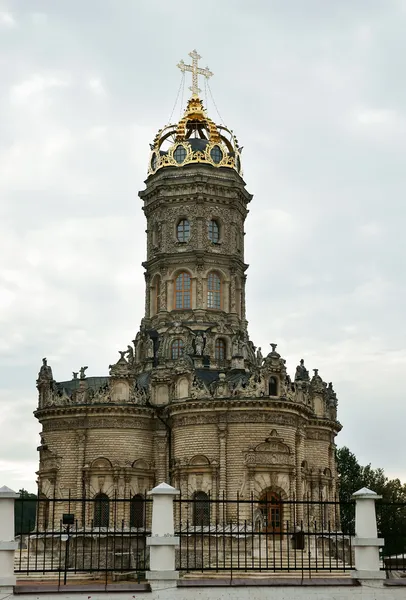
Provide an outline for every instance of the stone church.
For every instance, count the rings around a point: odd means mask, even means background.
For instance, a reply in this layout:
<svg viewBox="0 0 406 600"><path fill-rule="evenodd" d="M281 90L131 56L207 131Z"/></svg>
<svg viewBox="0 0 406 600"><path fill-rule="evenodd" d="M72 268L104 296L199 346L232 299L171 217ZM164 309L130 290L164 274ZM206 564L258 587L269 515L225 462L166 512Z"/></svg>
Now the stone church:
<svg viewBox="0 0 406 600"><path fill-rule="evenodd" d="M210 71L197 67L198 56L194 50L192 65L178 64L183 71L192 71L192 93L181 120L158 131L152 143L145 188L139 193L147 225L145 273L145 313L138 332L109 369L109 376L87 376L85 366L68 381L55 381L45 357L37 381L39 400L35 415L42 427L38 477L39 494L43 498L113 498L133 498L164 480L179 489L184 497L229 497L282 500L291 499L333 500L336 493L335 437L341 428L337 418L337 399L331 383L324 383L316 368L311 378L302 359L292 378L274 342L269 353L262 353L249 337L245 297L247 263L244 259L244 224L252 197L242 179L241 146L231 130L210 120L200 97L196 76L210 77Z"/></svg>

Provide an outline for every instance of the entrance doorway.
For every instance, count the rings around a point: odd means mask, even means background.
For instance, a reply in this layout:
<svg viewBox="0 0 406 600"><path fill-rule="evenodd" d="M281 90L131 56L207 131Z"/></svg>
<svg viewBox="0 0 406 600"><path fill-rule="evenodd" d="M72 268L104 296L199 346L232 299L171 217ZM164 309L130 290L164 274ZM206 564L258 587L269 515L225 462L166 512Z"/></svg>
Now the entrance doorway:
<svg viewBox="0 0 406 600"><path fill-rule="evenodd" d="M263 516L263 530L271 533L282 533L283 514L282 503L280 495L275 492L267 491L261 495L259 502L259 508Z"/></svg>

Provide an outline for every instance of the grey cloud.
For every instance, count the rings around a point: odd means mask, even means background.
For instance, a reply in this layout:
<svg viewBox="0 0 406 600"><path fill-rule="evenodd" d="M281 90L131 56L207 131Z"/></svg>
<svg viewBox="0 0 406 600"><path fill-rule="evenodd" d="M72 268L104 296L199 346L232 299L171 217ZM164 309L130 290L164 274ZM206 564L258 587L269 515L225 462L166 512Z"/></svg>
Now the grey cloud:
<svg viewBox="0 0 406 600"><path fill-rule="evenodd" d="M82 364L89 364L89 374L106 374L108 365L133 336L144 312L142 263L145 253L145 223L137 193L145 180L150 140L170 116L181 77L175 66L195 46L216 75L210 83L220 115L236 132L244 148L243 159L248 189L255 194L246 228L247 306L252 340L264 349L276 341L292 372L303 355L309 368L318 367L323 378L335 383L343 428L338 444L348 444L364 463L369 461L406 480L406 472L397 448L406 414L400 381L406 360L404 314L406 291L404 236L406 175L404 167L405 139L405 9L401 2L372 0L333 2L210 0L199 14L199 27L192 26L183 2L94 0L59 3L42 0L33 9L21 0L14 1L11 13L16 26L3 27L0 41L2 60L0 147L0 388L3 411L0 465L5 483L15 488L35 480L37 433L39 428L32 414L36 400L35 380L42 356L48 356L58 380L66 379ZM209 94L208 109L215 121L219 118Z"/></svg>

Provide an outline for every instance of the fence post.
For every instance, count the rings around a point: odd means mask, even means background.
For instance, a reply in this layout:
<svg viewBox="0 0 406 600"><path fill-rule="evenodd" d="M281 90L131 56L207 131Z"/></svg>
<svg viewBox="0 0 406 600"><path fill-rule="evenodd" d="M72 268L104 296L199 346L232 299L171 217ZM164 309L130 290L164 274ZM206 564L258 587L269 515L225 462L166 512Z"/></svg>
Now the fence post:
<svg viewBox="0 0 406 600"><path fill-rule="evenodd" d="M16 583L16 578L14 574L14 561L15 551L18 545L14 540L14 507L15 499L20 496L9 488L5 486L0 488L0 593L13 593L13 587Z"/></svg>
<svg viewBox="0 0 406 600"><path fill-rule="evenodd" d="M150 570L147 574L147 579L158 584L165 581L178 579L179 573L175 569L175 549L179 544L179 537L174 536L174 513L173 506L174 498L180 491L165 483L161 483L149 492L148 495L152 496L153 503L152 508L152 516L151 537L147 538L147 544L150 548Z"/></svg>
<svg viewBox="0 0 406 600"><path fill-rule="evenodd" d="M352 576L357 579L381 579L385 578L384 572L380 570L379 555L379 547L384 545L384 540L377 537L377 527L375 502L382 497L365 487L351 495L356 502L355 507L355 537L353 545L355 549L355 571L352 572Z"/></svg>

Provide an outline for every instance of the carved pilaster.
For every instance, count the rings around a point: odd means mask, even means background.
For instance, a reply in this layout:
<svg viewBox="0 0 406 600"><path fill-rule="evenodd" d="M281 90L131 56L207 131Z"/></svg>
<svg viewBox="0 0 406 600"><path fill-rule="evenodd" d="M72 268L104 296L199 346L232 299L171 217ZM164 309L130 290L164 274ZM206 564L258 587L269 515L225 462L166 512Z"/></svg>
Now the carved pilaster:
<svg viewBox="0 0 406 600"><path fill-rule="evenodd" d="M223 492L227 493L227 470L226 466L227 462L227 427L226 423L218 423L219 449L219 488L220 496Z"/></svg>
<svg viewBox="0 0 406 600"><path fill-rule="evenodd" d="M167 482L168 473L167 464L167 435L166 431L161 430L154 433L154 454L156 470L157 483Z"/></svg>
<svg viewBox="0 0 406 600"><path fill-rule="evenodd" d="M150 317L150 275L147 271L144 274L146 288L145 299L145 317L148 318Z"/></svg>
<svg viewBox="0 0 406 600"><path fill-rule="evenodd" d="M85 450L87 431L83 430L81 431L76 431L75 438L76 438L77 460L77 467L76 471L77 475L76 488L76 497L78 498L82 497L84 491L83 488L82 474L85 463Z"/></svg>
<svg viewBox="0 0 406 600"><path fill-rule="evenodd" d="M236 283L234 274L233 273L230 279L230 312L232 313L236 313Z"/></svg>
<svg viewBox="0 0 406 600"><path fill-rule="evenodd" d="M304 447L305 433L303 429L299 427L296 433L296 486L295 493L297 501L303 501L303 493L302 470L302 465L304 458ZM303 519L303 504L296 504L296 519L299 524Z"/></svg>

